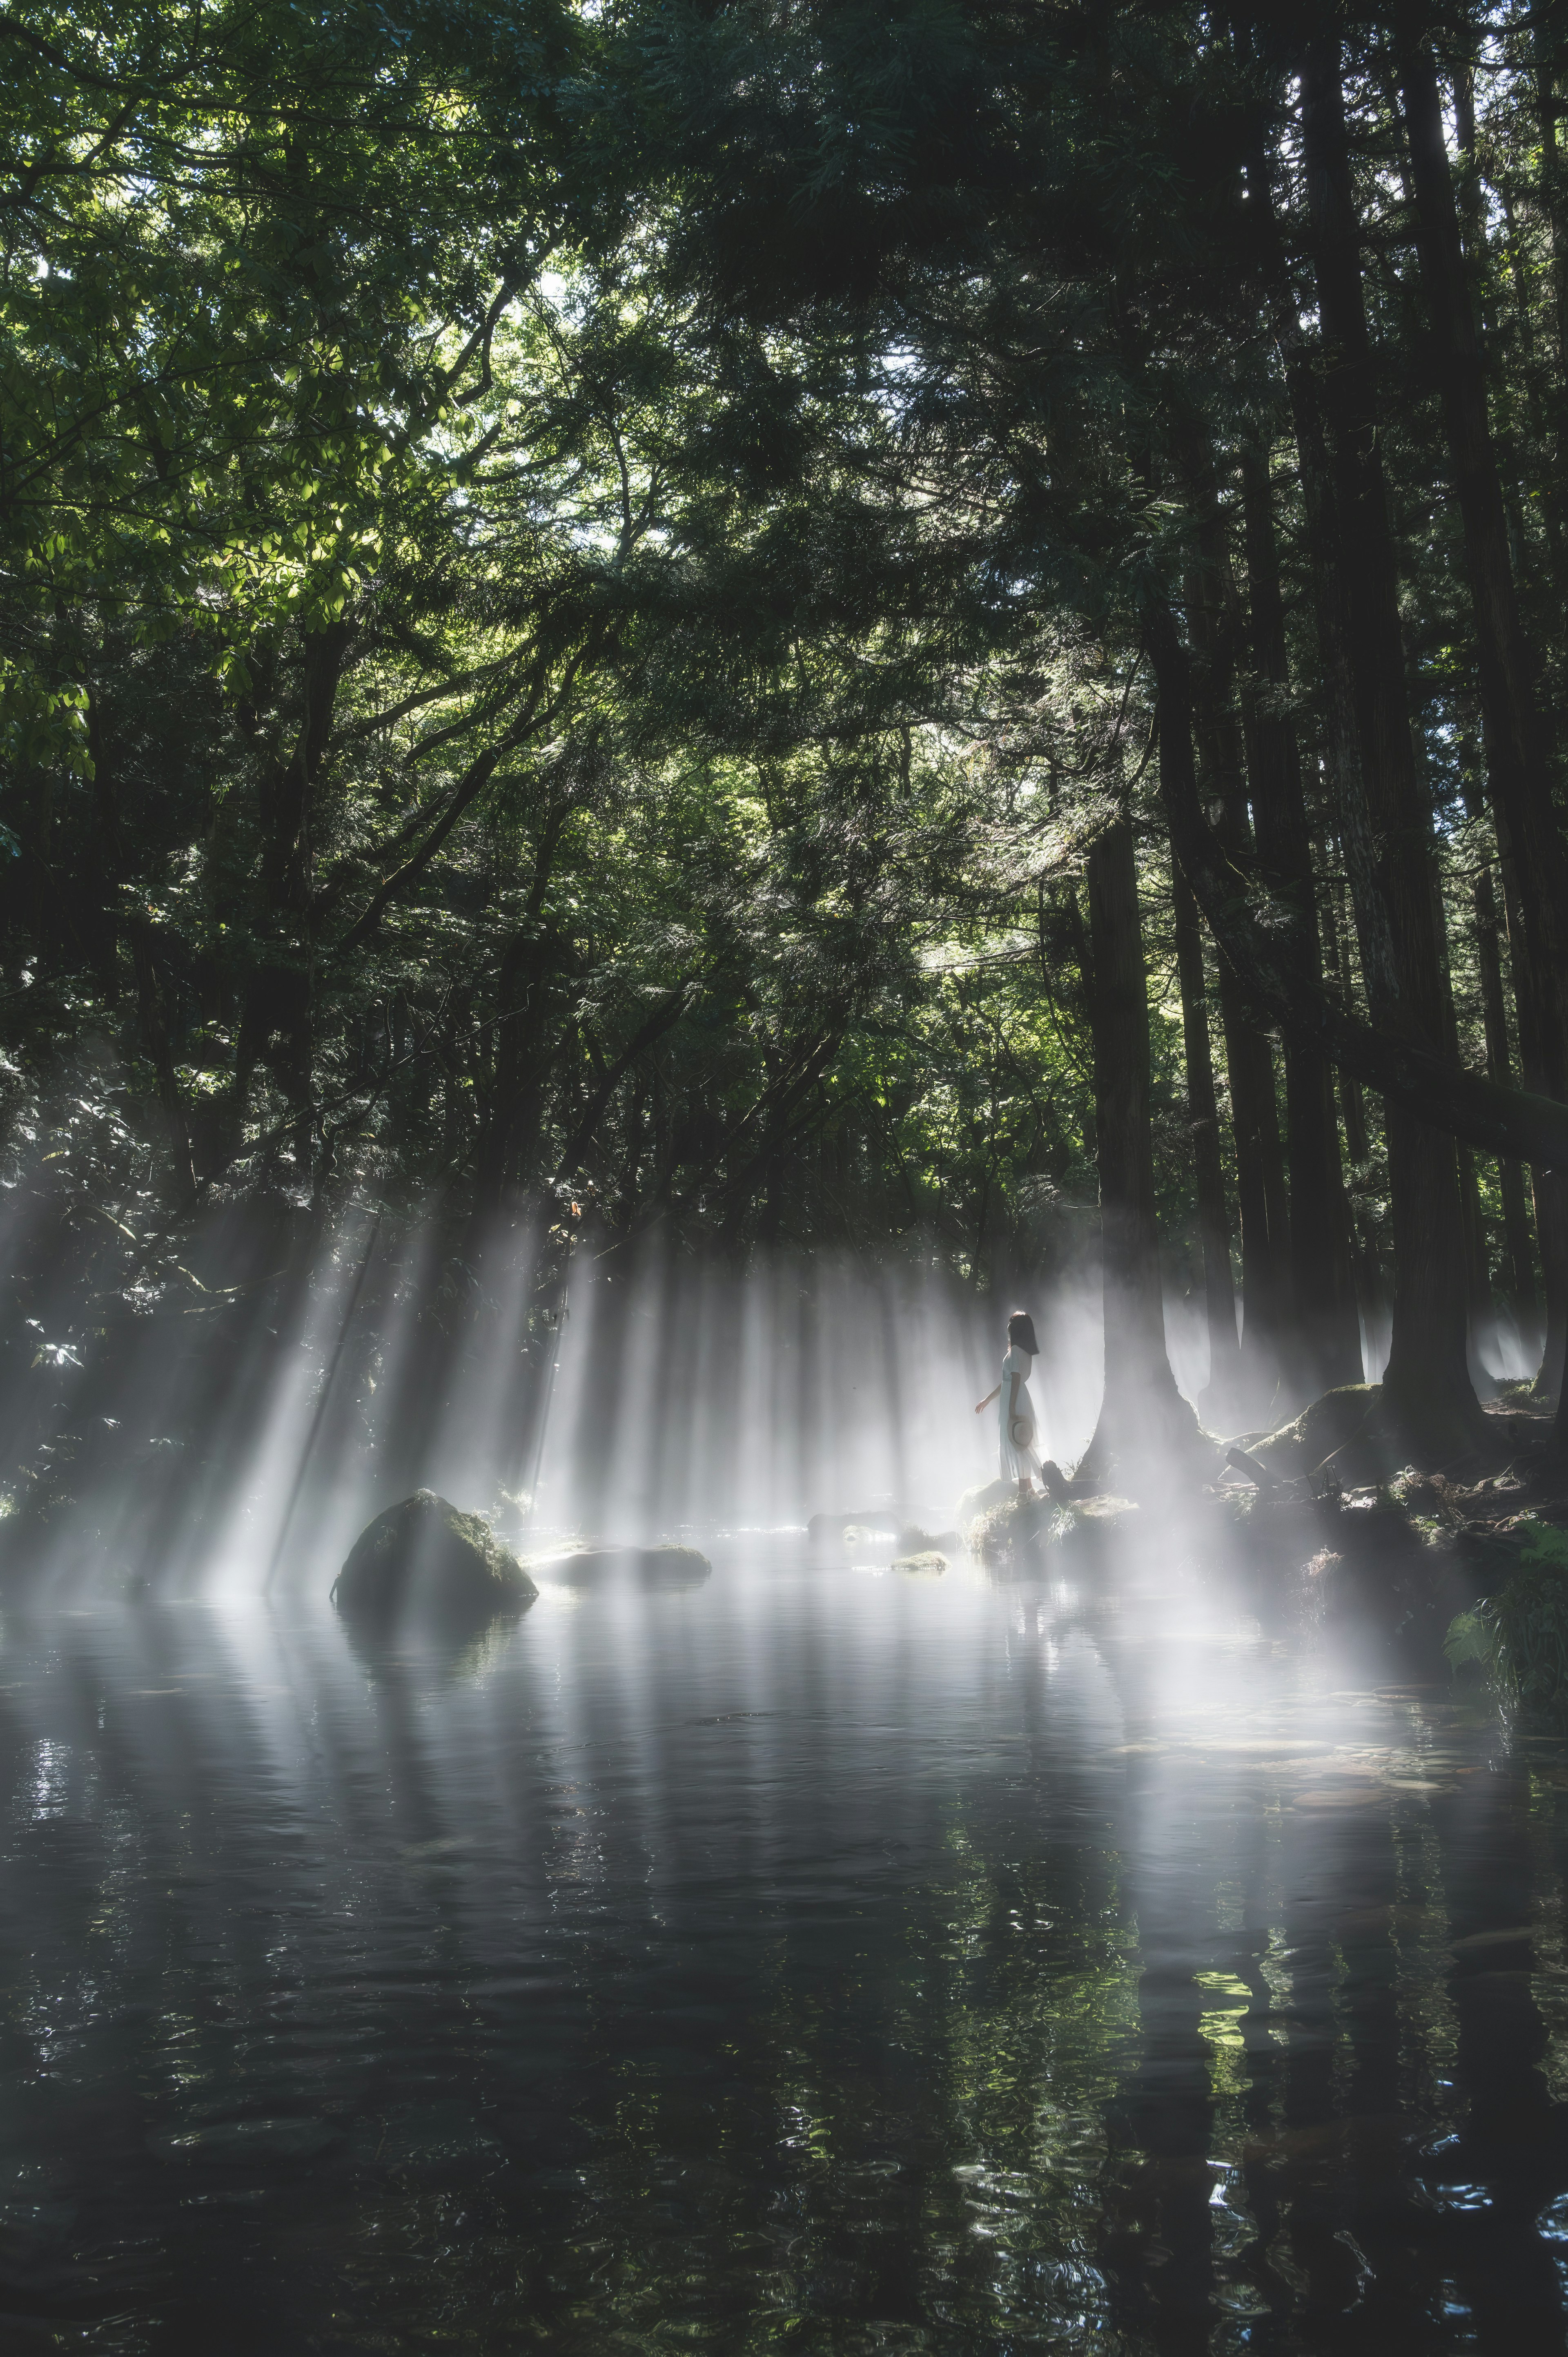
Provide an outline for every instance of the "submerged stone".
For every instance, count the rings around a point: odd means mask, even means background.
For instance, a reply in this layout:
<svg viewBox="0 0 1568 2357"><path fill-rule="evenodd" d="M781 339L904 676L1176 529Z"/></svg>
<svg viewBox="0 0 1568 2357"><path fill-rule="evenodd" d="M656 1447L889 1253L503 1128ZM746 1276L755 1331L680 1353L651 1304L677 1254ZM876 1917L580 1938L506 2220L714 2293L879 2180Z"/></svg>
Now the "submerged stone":
<svg viewBox="0 0 1568 2357"><path fill-rule="evenodd" d="M896 1544L899 1557L908 1558L932 1553L943 1556L957 1553L963 1544L957 1529L950 1529L938 1533L929 1532L915 1524L909 1524L898 1530Z"/></svg>
<svg viewBox="0 0 1568 2357"><path fill-rule="evenodd" d="M404 1619L478 1620L522 1609L538 1595L533 1582L481 1517L462 1512L429 1490L422 1490L376 1516L354 1544L332 1588L332 1598L345 1613L382 1622Z"/></svg>
<svg viewBox="0 0 1568 2357"><path fill-rule="evenodd" d="M871 1507L837 1513L816 1513L808 1522L808 1537L812 1544L843 1543L852 1531L875 1531L893 1540L900 1525L908 1518L906 1510L897 1506Z"/></svg>
<svg viewBox="0 0 1568 2357"><path fill-rule="evenodd" d="M694 1586L711 1576L712 1563L701 1551L690 1546L670 1544L652 1547L604 1547L581 1549L536 1566L552 1581L569 1586L588 1587L618 1577L631 1577L643 1585L673 1587Z"/></svg>
<svg viewBox="0 0 1568 2357"><path fill-rule="evenodd" d="M947 1558L943 1554L933 1549L928 1549L896 1558L891 1566L894 1571L918 1577L934 1577L943 1575L947 1567Z"/></svg>

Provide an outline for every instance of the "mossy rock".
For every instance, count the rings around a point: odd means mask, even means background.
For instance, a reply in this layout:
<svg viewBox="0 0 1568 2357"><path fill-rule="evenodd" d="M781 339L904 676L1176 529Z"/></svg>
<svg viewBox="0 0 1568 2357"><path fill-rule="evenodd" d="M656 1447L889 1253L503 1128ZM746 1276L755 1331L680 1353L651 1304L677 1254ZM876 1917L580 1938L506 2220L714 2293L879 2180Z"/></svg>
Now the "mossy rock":
<svg viewBox="0 0 1568 2357"><path fill-rule="evenodd" d="M946 1555L935 1550L924 1550L895 1559L891 1566L894 1571L915 1577L936 1577L943 1575L948 1567Z"/></svg>
<svg viewBox="0 0 1568 2357"><path fill-rule="evenodd" d="M479 1621L499 1613L520 1610L537 1597L536 1586L480 1516L462 1512L429 1490L422 1490L377 1515L356 1542L333 1585L332 1597L343 1613L383 1624L402 1620Z"/></svg>
<svg viewBox="0 0 1568 2357"><path fill-rule="evenodd" d="M1241 1436L1240 1445L1278 1480L1300 1478L1316 1469L1324 1460L1375 1431L1381 1394L1379 1384L1341 1385L1320 1395L1289 1423L1268 1434ZM1365 1475L1348 1467L1340 1474L1346 1483L1357 1479L1376 1479L1385 1469L1386 1451L1374 1446L1370 1470Z"/></svg>
<svg viewBox="0 0 1568 2357"><path fill-rule="evenodd" d="M1136 1501L1108 1492L1055 1507L1048 1529L1047 1544L1066 1559L1086 1564L1101 1560L1113 1542L1138 1540L1149 1526L1149 1520Z"/></svg>
<svg viewBox="0 0 1568 2357"><path fill-rule="evenodd" d="M570 1587L587 1587L628 1579L644 1586L678 1587L698 1585L711 1575L713 1565L697 1548L670 1544L652 1547L602 1547L579 1549L566 1555L542 1562L535 1566L552 1582Z"/></svg>
<svg viewBox="0 0 1568 2357"><path fill-rule="evenodd" d="M1016 1482L998 1478L967 1490L960 1499L955 1517L958 1529L972 1541L973 1525L992 1509L1015 1500L1018 1494Z"/></svg>
<svg viewBox="0 0 1568 2357"><path fill-rule="evenodd" d="M1044 1568L1050 1555L1084 1564L1101 1559L1113 1541L1137 1535L1147 1521L1135 1501L1106 1491L1059 1505L1042 1496L1021 1497L1015 1491L979 1517L970 1534L971 1552L991 1565L1004 1563Z"/></svg>
<svg viewBox="0 0 1568 2357"><path fill-rule="evenodd" d="M988 1562L1017 1557L1041 1558L1049 1536L1055 1509L1046 1498L1020 1494L1015 1484L1000 1485L1004 1494L979 1513L968 1528L968 1544L972 1553Z"/></svg>

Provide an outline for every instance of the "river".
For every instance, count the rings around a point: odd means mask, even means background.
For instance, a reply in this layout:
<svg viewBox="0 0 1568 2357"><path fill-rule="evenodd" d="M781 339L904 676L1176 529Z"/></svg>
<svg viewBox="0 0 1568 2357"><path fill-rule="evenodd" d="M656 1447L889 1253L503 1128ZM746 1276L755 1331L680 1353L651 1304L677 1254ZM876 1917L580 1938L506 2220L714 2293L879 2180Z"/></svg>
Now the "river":
<svg viewBox="0 0 1568 2357"><path fill-rule="evenodd" d="M686 1589L546 1590L523 1618L464 1648L359 1650L323 1600L144 1602L7 1613L0 1664L5 1824L0 2321L7 2351L213 2352L864 2352L1559 2350L1568 2302L1568 1985L1563 1953L1568 1750L1503 1727L1488 1708L1270 1612L1175 1544L1115 1586L996 1578L965 1560L922 1577L757 1533L712 1542L713 1575Z"/></svg>

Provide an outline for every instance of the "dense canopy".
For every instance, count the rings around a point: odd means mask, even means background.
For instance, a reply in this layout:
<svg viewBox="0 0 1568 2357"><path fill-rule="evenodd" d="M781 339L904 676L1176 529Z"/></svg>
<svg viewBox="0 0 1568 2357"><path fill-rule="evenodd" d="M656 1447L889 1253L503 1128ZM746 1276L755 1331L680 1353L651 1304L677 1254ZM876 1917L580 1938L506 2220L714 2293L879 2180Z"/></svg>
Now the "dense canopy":
<svg viewBox="0 0 1568 2357"><path fill-rule="evenodd" d="M410 0L398 7L11 0L0 18L5 294L0 492L0 864L8 1397L27 1403L5 1476L19 1502L47 1491L65 1365L115 1382L145 1329L177 1319L193 1353L189 1424L238 1328L277 1333L355 1215L429 1232L424 1282L448 1360L510 1300L526 1411L575 1251L626 1252L656 1232L692 1259L828 1245L934 1262L976 1289L1102 1254L1108 1374L1099 1451L1153 1402L1174 1440L1190 1423L1167 1369L1161 1301L1186 1295L1208 1326L1207 1424L1226 1431L1389 1359L1385 1388L1434 1462L1463 1448L1499 1371L1559 1392L1568 1304L1568 30L1543 3L1211 10L1133 0Z"/></svg>

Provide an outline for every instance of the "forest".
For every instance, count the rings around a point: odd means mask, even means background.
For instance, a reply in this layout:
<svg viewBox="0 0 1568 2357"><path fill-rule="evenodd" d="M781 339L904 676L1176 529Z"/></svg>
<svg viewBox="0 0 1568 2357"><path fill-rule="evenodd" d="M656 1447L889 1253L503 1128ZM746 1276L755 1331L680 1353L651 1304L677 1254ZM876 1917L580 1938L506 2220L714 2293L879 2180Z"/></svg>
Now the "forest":
<svg viewBox="0 0 1568 2357"><path fill-rule="evenodd" d="M510 1404L498 1482L524 1485L574 1262L744 1269L758 1254L845 1252L996 1298L1090 1258L1104 1294L1105 1387L1093 1461L1277 1423L1326 1390L1375 1378L1409 1462L1440 1468L1483 1449L1498 1393L1552 1410L1568 1329L1568 22L1543 0L1205 8L1156 0L11 0L0 18L5 295L0 610L4 1485L10 1515L42 1523L156 1438L200 1455L220 1408L295 1340L326 1267L352 1287L371 1370L392 1237L422 1345L392 1438L486 1353ZM1208 1373L1194 1405L1176 1392L1164 1324L1173 1303L1200 1325Z"/></svg>

